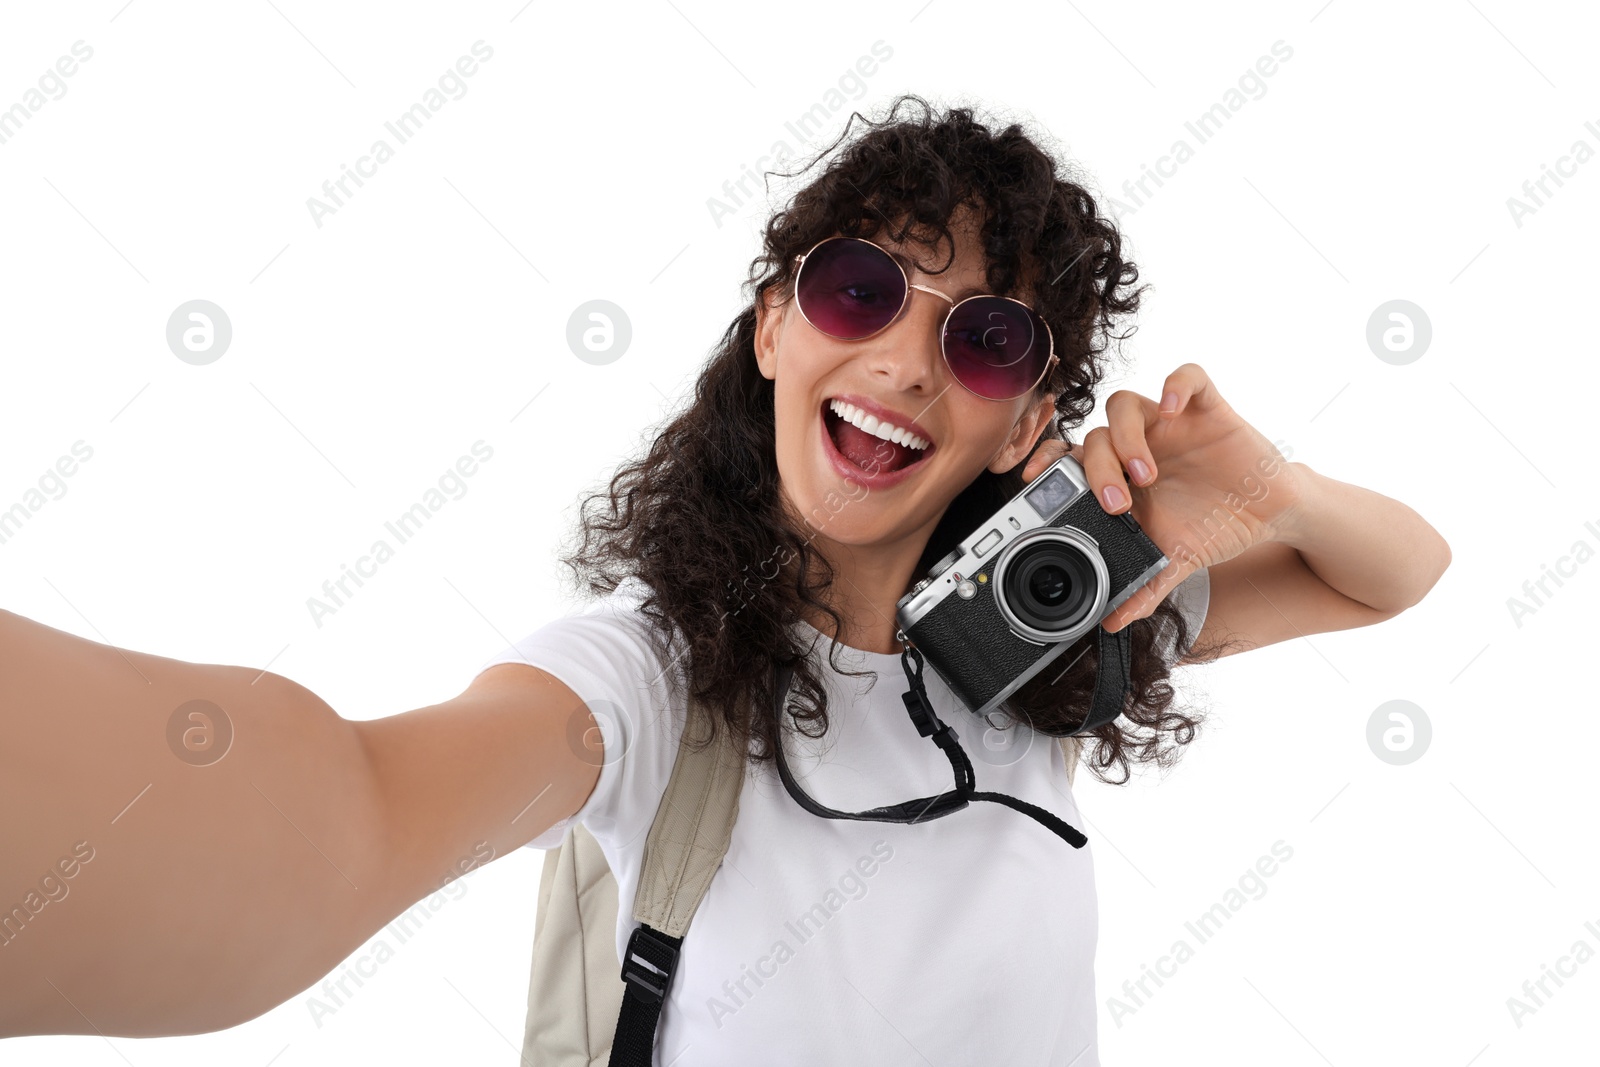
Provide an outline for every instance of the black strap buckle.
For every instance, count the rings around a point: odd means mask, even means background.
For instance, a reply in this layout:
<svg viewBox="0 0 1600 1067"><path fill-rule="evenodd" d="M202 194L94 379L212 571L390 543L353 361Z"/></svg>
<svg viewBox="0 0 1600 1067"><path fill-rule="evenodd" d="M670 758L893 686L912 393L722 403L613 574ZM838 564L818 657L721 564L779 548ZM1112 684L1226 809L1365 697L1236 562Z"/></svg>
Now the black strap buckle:
<svg viewBox="0 0 1600 1067"><path fill-rule="evenodd" d="M622 979L633 986L637 995L649 1002L659 1004L664 1000L678 958L681 939L671 937L642 924L633 930L627 945L621 972Z"/></svg>
<svg viewBox="0 0 1600 1067"><path fill-rule="evenodd" d="M927 737L933 735L939 727L944 726L917 691L909 690L901 695L909 715L920 736Z"/></svg>

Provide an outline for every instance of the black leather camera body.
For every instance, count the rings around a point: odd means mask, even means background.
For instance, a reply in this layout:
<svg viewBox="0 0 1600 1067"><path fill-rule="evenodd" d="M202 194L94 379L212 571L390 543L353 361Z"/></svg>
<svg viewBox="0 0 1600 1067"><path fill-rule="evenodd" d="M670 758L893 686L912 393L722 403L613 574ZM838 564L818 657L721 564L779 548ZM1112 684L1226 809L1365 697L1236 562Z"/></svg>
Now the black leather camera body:
<svg viewBox="0 0 1600 1067"><path fill-rule="evenodd" d="M1169 564L1166 554L1147 537L1129 513L1108 515L1095 497L1080 463L1069 454L1056 461L935 565L896 606L897 626L971 712L984 716L1040 672Z"/></svg>

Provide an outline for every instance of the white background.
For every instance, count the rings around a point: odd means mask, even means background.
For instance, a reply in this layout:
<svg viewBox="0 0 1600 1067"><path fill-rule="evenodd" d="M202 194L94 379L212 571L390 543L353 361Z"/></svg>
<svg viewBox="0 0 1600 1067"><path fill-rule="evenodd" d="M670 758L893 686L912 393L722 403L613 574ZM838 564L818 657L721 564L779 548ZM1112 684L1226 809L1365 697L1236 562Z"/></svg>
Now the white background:
<svg viewBox="0 0 1600 1067"><path fill-rule="evenodd" d="M555 560L577 502L676 404L744 297L739 288L770 204L755 198L718 226L706 202L782 138L797 155L820 147L786 131L881 40L894 52L825 131L905 90L1030 124L1107 193L1136 178L1281 39L1293 57L1146 203L1121 218L1150 291L1122 386L1153 396L1177 364L1200 362L1239 412L1317 471L1406 501L1448 538L1455 563L1422 605L1380 626L1295 640L1185 672L1213 721L1174 773L1113 789L1079 776L1098 864L1103 1062L1503 1065L1592 1061L1600 960L1586 964L1518 1027L1506 1002L1581 939L1600 952L1600 867L1593 852L1592 600L1600 565L1585 564L1518 626L1506 602L1581 541L1600 548L1591 435L1598 379L1592 327L1600 160L1585 164L1518 226L1506 203L1581 138L1600 150L1594 14L1502 0L1203 5L845 3L727 6L696 0L626 4L320 5L109 0L72 6L8 5L0 21L0 108L16 103L80 39L94 55L1 149L0 508L10 508L80 438L94 455L0 552L0 604L92 639L194 661L269 666L356 719L391 714L455 696L486 656L571 607ZM513 1063L521 1037L539 853L524 849L482 870L338 1012L315 1025L303 996L225 1033L172 1039L30 1038L0 1043L0 1062L102 1064ZM494 455L415 539L319 628L307 602L481 438ZM494 57L320 229L305 206L481 38ZM1118 1022L1109 1001L1159 957L1280 838L1294 855L1162 988ZM217 302L232 321L232 347L207 367L179 362L164 341L168 315L192 298ZM592 298L616 302L633 322L630 349L605 367L579 361L564 341L569 314ZM1391 298L1416 302L1432 320L1432 346L1407 366L1378 360L1364 338L1369 314ZM1393 767L1368 749L1367 720L1390 699L1414 701L1432 722L1432 746L1416 763Z"/></svg>

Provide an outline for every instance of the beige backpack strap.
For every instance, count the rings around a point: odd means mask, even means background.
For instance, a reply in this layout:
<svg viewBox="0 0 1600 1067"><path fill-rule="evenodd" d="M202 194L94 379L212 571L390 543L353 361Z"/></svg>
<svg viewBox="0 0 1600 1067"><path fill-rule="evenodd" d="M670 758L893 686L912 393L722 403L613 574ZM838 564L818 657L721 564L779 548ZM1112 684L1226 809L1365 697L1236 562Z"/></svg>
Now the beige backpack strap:
<svg viewBox="0 0 1600 1067"><path fill-rule="evenodd" d="M617 883L597 840L579 823L569 827L560 846L546 852L540 882L523 1051L525 1067L605 1067L609 1062L626 990L615 946L619 907ZM635 916L678 938L686 930L729 844L744 772L743 753L730 752L726 731L716 745L692 752L686 739L680 742L671 776L646 841L640 885L635 898Z"/></svg>
<svg viewBox="0 0 1600 1067"><path fill-rule="evenodd" d="M737 814L746 756L728 743L728 731L723 728L718 742L695 751L683 742L646 842L641 874L633 906L633 918L671 936L682 938L726 853Z"/></svg>
<svg viewBox="0 0 1600 1067"><path fill-rule="evenodd" d="M652 1062L660 1014L668 997L684 936L726 853L737 812L747 753L730 741L730 730L722 730L717 743L691 750L687 736L697 725L711 725L697 705L691 705L690 721L643 851L641 872L633 905L634 927L626 945L621 971L626 987L617 1020L610 1063L615 1067L648 1067Z"/></svg>

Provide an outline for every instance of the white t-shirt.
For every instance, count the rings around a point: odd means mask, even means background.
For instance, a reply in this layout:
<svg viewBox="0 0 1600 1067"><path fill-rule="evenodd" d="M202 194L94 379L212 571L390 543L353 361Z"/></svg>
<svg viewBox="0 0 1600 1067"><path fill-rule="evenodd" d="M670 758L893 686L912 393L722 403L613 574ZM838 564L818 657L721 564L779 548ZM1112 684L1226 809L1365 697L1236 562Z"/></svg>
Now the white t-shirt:
<svg viewBox="0 0 1600 1067"><path fill-rule="evenodd" d="M930 667L922 672L929 698L973 760L977 789L1009 794L1047 809L1088 835L1091 843L1076 850L1032 818L995 802L975 802L944 817L910 825L819 818L802 809L786 792L773 764L748 765L730 847L687 933L657 1032L656 1065L840 1064L1041 1067L1097 1067L1094 968L1098 913L1093 874L1094 835L1078 813L1057 741L1023 726L1001 731L972 715ZM638 606L643 583L629 578L614 594L541 628L483 664L529 662L562 680L594 713L606 750L597 785L575 818L600 844L619 886L618 959L636 923L631 913L646 838L673 766L686 712L681 663L668 665L652 651ZM900 695L908 688L899 656L839 646L842 665L876 671L877 679L842 676L827 665L828 641L802 621L829 692L830 733L816 742L791 734L786 749L790 768L805 791L822 805L851 812L936 794L954 788L949 760L911 724ZM1197 634L1209 600L1209 575L1201 569L1173 590ZM529 844L542 850L558 846L570 820L563 820Z"/></svg>

